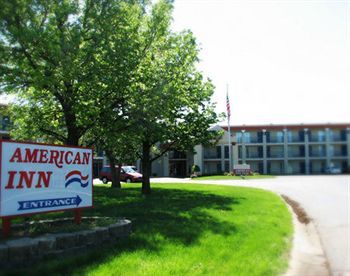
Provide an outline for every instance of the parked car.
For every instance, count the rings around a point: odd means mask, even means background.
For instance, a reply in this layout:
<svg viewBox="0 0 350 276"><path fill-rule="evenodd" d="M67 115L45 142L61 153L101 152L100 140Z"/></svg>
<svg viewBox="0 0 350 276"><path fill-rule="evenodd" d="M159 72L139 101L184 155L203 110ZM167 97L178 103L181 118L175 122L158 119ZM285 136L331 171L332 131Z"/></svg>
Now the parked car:
<svg viewBox="0 0 350 276"><path fill-rule="evenodd" d="M325 171L326 173L331 174L341 174L341 169L337 167L327 167Z"/></svg>
<svg viewBox="0 0 350 276"><path fill-rule="evenodd" d="M128 166L130 165L126 166L122 166L125 168L130 168L136 172L138 172L137 167L135 166L130 166L132 165Z"/></svg>
<svg viewBox="0 0 350 276"><path fill-rule="evenodd" d="M132 168L134 166L122 166L121 168L120 177L120 181L126 182L129 183L134 182L138 182L142 181L142 174L141 174L137 172ZM101 170L99 175L99 179L105 184L112 180L111 171L111 170L110 166L104 166ZM117 165L116 167L116 171L118 169Z"/></svg>

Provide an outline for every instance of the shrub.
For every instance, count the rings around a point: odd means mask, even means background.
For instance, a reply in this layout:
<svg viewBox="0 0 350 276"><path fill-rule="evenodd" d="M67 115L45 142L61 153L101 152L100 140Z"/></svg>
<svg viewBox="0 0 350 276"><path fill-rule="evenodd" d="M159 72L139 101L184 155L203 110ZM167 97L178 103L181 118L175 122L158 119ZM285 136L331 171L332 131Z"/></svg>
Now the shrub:
<svg viewBox="0 0 350 276"><path fill-rule="evenodd" d="M191 169L192 174L196 175L196 173L200 172L200 167L199 166L194 164Z"/></svg>

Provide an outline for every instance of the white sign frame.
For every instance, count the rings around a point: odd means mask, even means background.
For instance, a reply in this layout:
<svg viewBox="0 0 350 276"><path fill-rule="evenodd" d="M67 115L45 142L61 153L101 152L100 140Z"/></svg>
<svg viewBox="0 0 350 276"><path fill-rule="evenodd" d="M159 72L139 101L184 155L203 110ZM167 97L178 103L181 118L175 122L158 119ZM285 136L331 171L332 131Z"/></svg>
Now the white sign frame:
<svg viewBox="0 0 350 276"><path fill-rule="evenodd" d="M89 208L93 207L93 150L89 148L27 142L23 142L8 140L0 140L0 217L3 218L30 215L41 213L54 212Z"/></svg>

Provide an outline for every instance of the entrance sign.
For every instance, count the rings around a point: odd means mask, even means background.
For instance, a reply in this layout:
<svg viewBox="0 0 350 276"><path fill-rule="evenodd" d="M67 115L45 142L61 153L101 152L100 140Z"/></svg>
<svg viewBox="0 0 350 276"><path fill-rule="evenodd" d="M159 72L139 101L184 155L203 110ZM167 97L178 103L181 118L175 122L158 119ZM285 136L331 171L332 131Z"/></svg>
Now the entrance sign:
<svg viewBox="0 0 350 276"><path fill-rule="evenodd" d="M11 217L29 214L57 211L72 209L93 207L92 197L93 176L92 172L93 154L92 149L85 148L33 143L27 143L11 141L0 141L1 168L0 169L0 217Z"/></svg>
<svg viewBox="0 0 350 276"><path fill-rule="evenodd" d="M249 164L236 164L235 166L234 164L234 168L233 171L235 175L247 175L251 174L251 169Z"/></svg>

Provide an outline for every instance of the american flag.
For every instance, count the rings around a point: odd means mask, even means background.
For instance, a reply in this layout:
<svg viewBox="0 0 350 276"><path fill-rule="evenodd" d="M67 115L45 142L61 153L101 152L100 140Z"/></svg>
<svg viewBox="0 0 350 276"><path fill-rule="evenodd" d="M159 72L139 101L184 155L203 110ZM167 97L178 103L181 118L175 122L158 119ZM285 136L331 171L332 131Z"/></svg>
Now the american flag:
<svg viewBox="0 0 350 276"><path fill-rule="evenodd" d="M226 99L226 103L227 115L229 119L231 114L230 108L230 105L228 93L227 92Z"/></svg>

